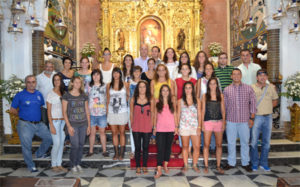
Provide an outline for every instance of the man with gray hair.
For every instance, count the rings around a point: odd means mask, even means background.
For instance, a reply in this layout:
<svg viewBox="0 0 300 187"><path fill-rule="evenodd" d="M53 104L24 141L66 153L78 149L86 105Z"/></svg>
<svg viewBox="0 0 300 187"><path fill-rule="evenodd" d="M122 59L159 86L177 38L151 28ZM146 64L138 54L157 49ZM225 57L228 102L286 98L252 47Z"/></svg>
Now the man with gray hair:
<svg viewBox="0 0 300 187"><path fill-rule="evenodd" d="M140 57L135 59L134 61L134 65L136 66L140 66L142 68L143 72L146 72L148 69L147 62L149 58L148 55L148 46L145 44L141 44L140 49Z"/></svg>
<svg viewBox="0 0 300 187"><path fill-rule="evenodd" d="M42 73L37 76L37 85L36 89L40 91L42 94L44 98L46 98L48 94L53 88L52 78L56 72L54 70L54 66L53 62L49 61L46 61L45 64L45 69ZM47 108L45 103L42 109L42 120L48 127L49 122L48 121L47 112Z"/></svg>
<svg viewBox="0 0 300 187"><path fill-rule="evenodd" d="M36 158L44 158L48 149L52 143L52 138L49 130L46 126L41 120L41 107L45 104L44 99L42 95L36 88L37 81L35 75L28 75L25 79L26 88L22 91L16 94L12 102L10 110L11 113L19 116L19 120L17 126L17 130L21 143L24 160L30 172L35 172L39 171L36 168L32 158L32 139L35 135L39 136L43 140L39 148L35 153Z"/></svg>

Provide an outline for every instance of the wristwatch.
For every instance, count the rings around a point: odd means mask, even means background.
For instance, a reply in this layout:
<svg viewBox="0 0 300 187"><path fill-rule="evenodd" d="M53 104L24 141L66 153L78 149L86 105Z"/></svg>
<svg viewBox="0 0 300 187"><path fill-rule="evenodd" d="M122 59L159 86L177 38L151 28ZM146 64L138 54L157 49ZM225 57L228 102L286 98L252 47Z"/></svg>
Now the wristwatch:
<svg viewBox="0 0 300 187"><path fill-rule="evenodd" d="M254 118L250 118L252 117L248 118L253 121L254 121Z"/></svg>

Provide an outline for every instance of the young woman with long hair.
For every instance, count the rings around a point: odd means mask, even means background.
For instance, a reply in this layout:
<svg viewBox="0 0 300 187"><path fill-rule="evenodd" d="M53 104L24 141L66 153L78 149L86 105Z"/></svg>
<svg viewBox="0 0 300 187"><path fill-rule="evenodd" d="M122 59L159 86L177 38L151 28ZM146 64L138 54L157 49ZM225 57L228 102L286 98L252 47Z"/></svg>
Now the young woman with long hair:
<svg viewBox="0 0 300 187"><path fill-rule="evenodd" d="M96 126L98 126L102 148L102 154L105 158L109 156L109 154L106 150L106 138L105 129L107 126L106 106L107 102L106 97L106 86L103 81L103 79L102 72L98 69L96 69L92 71L91 77L91 81L88 86L87 91L89 99L89 106L91 122L91 133L89 137L89 142L90 146L89 149L89 153L85 156L92 156L94 152L93 148L94 146L96 134Z"/></svg>
<svg viewBox="0 0 300 187"><path fill-rule="evenodd" d="M131 56L133 55L127 54L124 58L122 64L123 77L123 81L129 83L133 76L134 61L133 57Z"/></svg>
<svg viewBox="0 0 300 187"><path fill-rule="evenodd" d="M173 78L173 73L176 69L178 65L178 63L176 53L174 49L172 48L167 48L164 54L163 58L163 62L166 66L168 68L169 76L173 81L175 78L174 76Z"/></svg>
<svg viewBox="0 0 300 187"><path fill-rule="evenodd" d="M208 164L209 150L209 146L212 134L214 133L216 141L216 148L217 170L221 175L225 172L220 168L222 152L222 147L223 133L225 129L226 120L225 119L225 107L223 94L221 93L219 84L217 78L213 77L208 82L207 92L203 95L202 102L202 129L204 133L204 161L205 167L204 172L208 174Z"/></svg>
<svg viewBox="0 0 300 187"><path fill-rule="evenodd" d="M62 163L63 147L64 149L65 131L64 133L65 122L63 117L62 108L62 103L61 99L65 91L65 86L63 82L62 78L60 74L55 74L52 79L53 88L48 94L46 99L48 118L49 122L49 126L53 142L53 144L51 152L51 160L52 170L55 172L67 172L68 170L61 165Z"/></svg>
<svg viewBox="0 0 300 187"><path fill-rule="evenodd" d="M102 73L103 77L103 81L106 85L107 84L111 82L112 72L114 67L114 63L111 62L111 53L109 49L107 48L105 48L103 52L103 61L100 65L99 68Z"/></svg>
<svg viewBox="0 0 300 187"><path fill-rule="evenodd" d="M64 87L65 91L68 91L68 86L70 81L74 74L74 71L70 68L72 68L73 63L72 59L68 57L64 57L62 60L63 66L63 70L57 74L60 74L62 78L63 84L64 82Z"/></svg>
<svg viewBox="0 0 300 187"><path fill-rule="evenodd" d="M190 140L192 141L193 151L193 170L196 172L200 172L197 166L199 155L200 147L201 125L201 106L200 99L196 98L194 86L193 82L185 82L183 86L183 91L182 99L178 100L177 107L177 114L179 126L179 135L181 136L182 144L182 152L184 163L184 167L182 171L185 172L188 170L188 161L189 149L190 145L189 144Z"/></svg>
<svg viewBox="0 0 300 187"><path fill-rule="evenodd" d="M88 98L84 91L84 84L81 77L73 77L70 82L69 87L69 92L65 93L62 98L62 103L63 115L70 137L71 146L70 159L71 171L75 174L83 171L80 165L83 152L83 148L85 141L85 137L90 134L90 130L91 128L90 123L90 119L88 103Z"/></svg>
<svg viewBox="0 0 300 187"><path fill-rule="evenodd" d="M130 117L132 132L134 139L135 150L136 172L137 175L141 174L140 162L141 150L141 146L143 149L143 167L142 169L144 174L148 173L147 167L148 155L148 149L150 138L152 134L153 123L152 122L152 110L153 112L152 106L153 106L151 98L150 87L146 81L139 81L137 85L133 96L130 102Z"/></svg>
<svg viewBox="0 0 300 187"><path fill-rule="evenodd" d="M199 79L203 76L204 70L204 68L205 64L209 63L207 54L203 51L199 51L196 56L194 62L194 66L197 73L197 79Z"/></svg>
<svg viewBox="0 0 300 187"><path fill-rule="evenodd" d="M81 69L74 73L74 76L77 77L78 77L78 76L82 78L84 82L84 86L86 87L86 86L91 80L91 76L90 76L91 74L89 58L87 57L82 57L80 60L80 65ZM87 90L84 91L87 92Z"/></svg>
<svg viewBox="0 0 300 187"><path fill-rule="evenodd" d="M191 70L190 71L190 76L196 80L197 80L197 74L195 68L192 66L191 65L189 54L186 52L182 52L184 53L181 53L179 60L179 64L177 68L174 70L173 75L174 79L176 79L182 77L181 70L182 66L185 64L189 65Z"/></svg>
<svg viewBox="0 0 300 187"><path fill-rule="evenodd" d="M170 87L167 85L162 85L159 92L159 97L156 103L156 107L154 107L154 114L153 121L154 129L153 134L156 135L156 142L158 151L157 156L157 169L156 173L155 178L159 178L162 174L162 166L163 166L165 173L169 173L168 164L170 157L171 153L171 149L174 136L178 134L178 126L176 114L176 103L173 101Z"/></svg>
<svg viewBox="0 0 300 187"><path fill-rule="evenodd" d="M107 84L107 110L108 108L107 115L107 120L111 128L112 132L114 149L115 153L113 160L123 160L125 151L125 127L129 120L127 103L129 96L129 91L128 84L122 81L122 73L121 68L115 67L112 72L111 83ZM121 136L119 141L118 134ZM119 149L119 144L120 146L120 152Z"/></svg>
<svg viewBox="0 0 300 187"><path fill-rule="evenodd" d="M143 80L147 81L150 86L151 82L151 81L154 77L155 73L155 69L156 63L154 58L149 58L147 62L148 69L147 71L142 73L141 78Z"/></svg>

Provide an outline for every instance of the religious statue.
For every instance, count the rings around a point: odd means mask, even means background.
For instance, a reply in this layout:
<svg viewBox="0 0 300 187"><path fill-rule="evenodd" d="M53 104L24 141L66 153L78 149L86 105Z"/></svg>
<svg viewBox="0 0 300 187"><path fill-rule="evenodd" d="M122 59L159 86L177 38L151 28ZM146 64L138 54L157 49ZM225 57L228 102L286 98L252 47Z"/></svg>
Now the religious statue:
<svg viewBox="0 0 300 187"><path fill-rule="evenodd" d="M185 37L184 29L180 29L179 34L178 32L177 39L178 43L177 50L185 50L185 46L184 43L185 45L185 41L186 35Z"/></svg>
<svg viewBox="0 0 300 187"><path fill-rule="evenodd" d="M118 50L124 50L125 41L125 37L123 32L121 28L119 32L118 31L118 36L119 46Z"/></svg>

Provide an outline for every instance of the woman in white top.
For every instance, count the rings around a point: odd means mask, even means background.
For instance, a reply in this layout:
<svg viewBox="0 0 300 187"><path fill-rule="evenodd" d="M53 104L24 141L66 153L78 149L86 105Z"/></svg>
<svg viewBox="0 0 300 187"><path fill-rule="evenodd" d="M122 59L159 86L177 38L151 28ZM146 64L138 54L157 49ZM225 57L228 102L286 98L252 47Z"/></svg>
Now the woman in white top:
<svg viewBox="0 0 300 187"><path fill-rule="evenodd" d="M129 89L127 83L122 81L122 73L120 68L114 67L112 74L112 79L111 83L107 84L107 106L108 110L107 115L107 121L111 127L115 154L112 160L123 160L124 156L125 148L125 127L129 119L127 102L129 97ZM120 143L120 153L118 148ZM120 134L120 139L119 141L118 134Z"/></svg>
<svg viewBox="0 0 300 187"><path fill-rule="evenodd" d="M62 158L64 145L65 135L64 130L65 122L63 117L62 108L62 104L61 100L62 96L63 95L65 90L64 83L63 83L61 75L57 74L56 73L53 77L52 81L53 85L54 88L48 93L46 101L47 105L47 109L50 130L53 142L53 144L51 154L51 159L52 171L57 172L65 172L69 171L65 168L61 166L62 162Z"/></svg>
<svg viewBox="0 0 300 187"><path fill-rule="evenodd" d="M123 81L127 83L129 83L133 76L134 59L133 59L132 55L128 54L124 57L122 65L123 77Z"/></svg>
<svg viewBox="0 0 300 187"><path fill-rule="evenodd" d="M174 49L173 48L170 48L166 49L166 50L164 54L163 61L166 66L168 69L169 73L169 77L173 80L175 80L175 77L173 77L173 72L177 69L178 63L176 54Z"/></svg>
<svg viewBox="0 0 300 187"><path fill-rule="evenodd" d="M195 68L192 66L191 65L190 60L190 58L187 52L183 52L180 56L179 60L179 64L174 71L173 74L174 79L181 78L182 76L181 72L181 68L183 64L188 64L190 66L191 66L191 72L191 77L197 80L197 74Z"/></svg>
<svg viewBox="0 0 300 187"><path fill-rule="evenodd" d="M104 60L100 65L99 67L101 72L102 72L103 77L103 81L106 85L107 84L111 82L112 73L113 67L114 69L114 64L112 63L110 59L111 59L111 53L109 49L107 48L105 48L103 52L103 56Z"/></svg>

